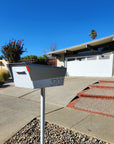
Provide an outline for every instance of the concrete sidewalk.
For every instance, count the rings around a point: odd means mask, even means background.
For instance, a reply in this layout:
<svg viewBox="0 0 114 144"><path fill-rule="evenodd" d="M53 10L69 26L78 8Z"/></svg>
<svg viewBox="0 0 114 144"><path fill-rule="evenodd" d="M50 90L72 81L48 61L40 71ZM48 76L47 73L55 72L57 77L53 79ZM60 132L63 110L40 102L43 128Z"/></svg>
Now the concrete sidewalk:
<svg viewBox="0 0 114 144"><path fill-rule="evenodd" d="M64 86L50 88L46 88L46 120L53 123L78 131L103 140L114 143L114 136L113 138L114 132L113 126L114 124L114 119L103 116L92 114L85 112L80 111L71 109L69 108L65 108L68 103L75 97L78 92L82 90L90 84L95 82L99 80L99 78L66 78ZM7 140L35 117L39 117L40 115L40 90L34 90L21 88L9 87L8 88L2 89L0 91L0 144L1 144Z"/></svg>
<svg viewBox="0 0 114 144"><path fill-rule="evenodd" d="M114 126L113 128L114 122L114 118L110 118L108 117L95 114L93 114L81 111L75 110L68 108L64 108L51 114L46 115L46 120L49 122L54 123L59 125L73 130L80 133L85 134L89 136L95 137L104 141L109 142L113 144L114 142Z"/></svg>
<svg viewBox="0 0 114 144"><path fill-rule="evenodd" d="M18 98L11 96L0 95L0 144L1 144L13 135L23 127L35 117L40 116L40 103L27 100ZM61 107L53 105L46 104L46 113L50 113L61 108Z"/></svg>
<svg viewBox="0 0 114 144"><path fill-rule="evenodd" d="M53 87L47 88L46 89L46 103L51 104L53 104L64 107L76 96L76 94L88 86L89 84L94 83L100 79L98 78L91 78L79 77L76 77L72 78L66 78L64 84L64 86ZM35 101L38 101L39 103L40 99L40 89L35 91L34 92L29 94L22 98Z"/></svg>
<svg viewBox="0 0 114 144"><path fill-rule="evenodd" d="M90 84L94 83L100 79L98 78L93 78L79 77L76 77L72 78L66 78L65 81L64 86L62 86L46 88L46 103L50 104L54 104L60 106L65 107L77 94L79 92L85 88ZM20 98L22 98L38 102L40 102L40 89L34 89L36 90L21 88L10 87L6 89L0 90L0 94L3 94L8 96L12 96Z"/></svg>

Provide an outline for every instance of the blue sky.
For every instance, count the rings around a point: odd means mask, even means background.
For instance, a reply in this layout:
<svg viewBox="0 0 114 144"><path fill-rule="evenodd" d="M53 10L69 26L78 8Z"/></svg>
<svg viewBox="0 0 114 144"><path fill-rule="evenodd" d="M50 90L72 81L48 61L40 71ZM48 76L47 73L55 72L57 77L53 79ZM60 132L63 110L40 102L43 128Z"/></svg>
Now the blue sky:
<svg viewBox="0 0 114 144"><path fill-rule="evenodd" d="M51 45L56 44L57 50L65 48L86 42L91 41L89 33L92 29L96 30L98 35L96 39L97 39L114 34L114 0L0 0L0 48L6 43L13 38L17 40L24 39L24 48L27 48L27 52L22 55L23 56L29 55L31 54L39 56L43 55L45 51L49 51Z"/></svg>

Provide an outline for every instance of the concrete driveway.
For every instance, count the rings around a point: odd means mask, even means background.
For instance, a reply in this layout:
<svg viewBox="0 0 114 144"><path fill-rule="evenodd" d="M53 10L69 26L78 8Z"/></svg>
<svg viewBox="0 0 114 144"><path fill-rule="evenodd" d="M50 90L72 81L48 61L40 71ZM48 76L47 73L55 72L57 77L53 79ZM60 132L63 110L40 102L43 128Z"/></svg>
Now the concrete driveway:
<svg viewBox="0 0 114 144"><path fill-rule="evenodd" d="M46 89L46 103L51 104L52 104L64 107L65 106L76 96L78 92L79 92L88 86L88 85L93 83L99 80L99 78L92 78L80 77L77 77L73 78L66 78L64 84L64 86L53 87L47 88ZM38 91L34 91L34 92L27 95L22 98L26 99L40 102L40 90L36 90Z"/></svg>
<svg viewBox="0 0 114 144"><path fill-rule="evenodd" d="M26 89L22 88L8 87L9 88L1 89L0 90L0 144L1 144L13 135L18 131L26 124L31 121L34 117L39 116L40 116L40 90L38 89L39 90ZM49 114L50 114L61 109L67 105L76 95L77 93L86 87L90 84L95 82L99 80L99 78L67 78L66 77L64 86L55 87L51 88L46 88L46 113Z"/></svg>

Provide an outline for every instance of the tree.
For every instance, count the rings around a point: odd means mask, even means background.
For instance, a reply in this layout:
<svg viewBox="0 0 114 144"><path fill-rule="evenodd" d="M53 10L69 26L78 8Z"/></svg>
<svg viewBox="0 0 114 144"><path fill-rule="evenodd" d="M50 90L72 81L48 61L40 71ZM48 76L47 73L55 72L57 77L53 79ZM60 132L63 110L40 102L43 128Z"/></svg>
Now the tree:
<svg viewBox="0 0 114 144"><path fill-rule="evenodd" d="M28 55L24 57L23 56L22 61L24 61L36 64L46 64L47 66L48 59L49 58L45 55L37 57L36 55Z"/></svg>
<svg viewBox="0 0 114 144"><path fill-rule="evenodd" d="M49 58L45 55L41 56L39 56L38 59L38 64L43 64L47 65L48 59Z"/></svg>
<svg viewBox="0 0 114 144"><path fill-rule="evenodd" d="M93 40L97 37L97 33L94 29L92 30L91 31L89 37L90 35L92 40Z"/></svg>
<svg viewBox="0 0 114 144"><path fill-rule="evenodd" d="M50 49L52 52L56 50L57 48L56 43L52 44L54 45L51 45Z"/></svg>
<svg viewBox="0 0 114 144"><path fill-rule="evenodd" d="M22 58L24 60L37 60L39 58L35 55L28 55Z"/></svg>
<svg viewBox="0 0 114 144"><path fill-rule="evenodd" d="M10 40L9 43L3 46L1 51L2 51L4 58L11 63L19 62L19 61L21 58L21 53L22 55L24 51L25 53L24 47L23 49L24 43L23 45L23 40L16 40L18 41L14 40Z"/></svg>
<svg viewBox="0 0 114 144"><path fill-rule="evenodd" d="M46 53L52 52L57 50L57 44L55 43L51 45L50 48L48 48L44 50L43 51L44 55L48 56L46 57L51 57Z"/></svg>
<svg viewBox="0 0 114 144"><path fill-rule="evenodd" d="M0 58L1 61L3 59L3 55L1 55Z"/></svg>

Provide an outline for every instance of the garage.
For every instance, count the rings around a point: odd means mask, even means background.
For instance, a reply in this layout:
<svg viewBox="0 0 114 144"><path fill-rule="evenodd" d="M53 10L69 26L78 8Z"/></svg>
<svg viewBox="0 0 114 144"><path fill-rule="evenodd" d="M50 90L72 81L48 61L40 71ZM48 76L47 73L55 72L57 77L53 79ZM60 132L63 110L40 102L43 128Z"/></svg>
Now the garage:
<svg viewBox="0 0 114 144"><path fill-rule="evenodd" d="M113 54L109 54L105 55L101 56L102 55L94 56L81 57L77 58L66 58L67 75L68 76L79 76L96 77L110 77L112 76L113 68L112 70L113 60Z"/></svg>
<svg viewBox="0 0 114 144"><path fill-rule="evenodd" d="M67 76L74 76L93 77L110 77L114 76L114 35L110 35L112 36L105 37L97 40L94 40L89 42L74 46L63 49L48 53L50 55L57 58L57 66L62 67L60 66L65 66L67 69Z"/></svg>

